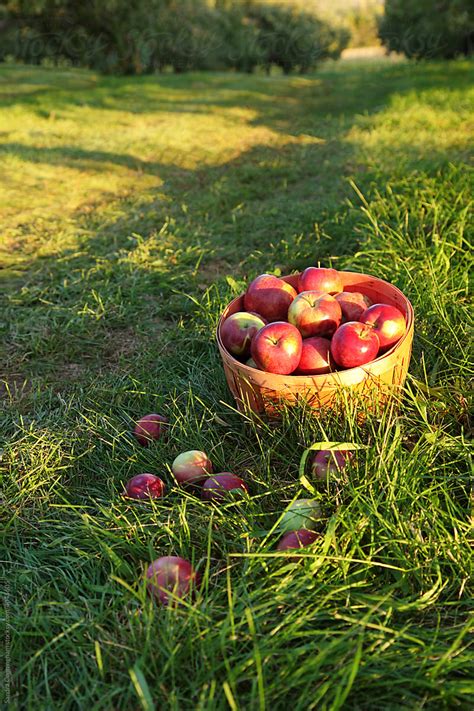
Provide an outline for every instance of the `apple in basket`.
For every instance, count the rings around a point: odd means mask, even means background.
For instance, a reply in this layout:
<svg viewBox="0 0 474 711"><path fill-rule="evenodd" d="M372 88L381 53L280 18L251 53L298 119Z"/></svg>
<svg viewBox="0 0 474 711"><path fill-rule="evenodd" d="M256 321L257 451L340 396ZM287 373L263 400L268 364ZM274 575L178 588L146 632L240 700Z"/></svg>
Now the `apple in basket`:
<svg viewBox="0 0 474 711"><path fill-rule="evenodd" d="M273 275L268 274L264 274L259 276L251 282L244 296L244 307L247 312L255 312L269 322L286 320L289 306L297 294L296 290L289 284L283 280Z"/></svg>
<svg viewBox="0 0 474 711"><path fill-rule="evenodd" d="M251 346L251 355L258 368L267 372L286 375L292 373L298 366L302 351L302 336L296 327L285 321L278 321L266 325L254 336Z"/></svg>
<svg viewBox="0 0 474 711"><path fill-rule="evenodd" d="M321 294L335 294L344 290L343 281L338 271L330 268L309 267L303 271L298 280L298 290L300 293L306 291L316 291Z"/></svg>
<svg viewBox="0 0 474 711"><path fill-rule="evenodd" d="M295 374L298 375L312 375L325 374L331 372L330 340L322 337L303 338L302 352L299 364Z"/></svg>
<svg viewBox="0 0 474 711"><path fill-rule="evenodd" d="M371 326L362 323L358 322L348 322L342 325L338 328L331 341L331 355L338 366L345 368L351 368L360 366L369 362L377 356L379 349L379 340L377 335Z"/></svg>
<svg viewBox="0 0 474 711"><path fill-rule="evenodd" d="M250 354L250 350L251 342L254 336L267 322L257 314L248 312L238 312L229 316L224 322L221 327L220 334L223 345L231 354L239 358L247 358Z"/></svg>
<svg viewBox="0 0 474 711"><path fill-rule="evenodd" d="M368 308L360 317L361 322L373 328L379 339L381 349L386 350L395 344L404 335L406 328L405 318L401 311L395 307L388 304L378 303Z"/></svg>
<svg viewBox="0 0 474 711"><path fill-rule="evenodd" d="M342 315L341 307L334 297L328 294L322 294L314 290L300 293L291 304L288 311L288 321L299 329L303 338L313 336L332 336L340 324Z"/></svg>
<svg viewBox="0 0 474 711"><path fill-rule="evenodd" d="M358 292L348 292L344 291L335 295L335 298L341 306L342 314L342 323L350 321L358 321L365 310L372 305L372 301L365 294Z"/></svg>

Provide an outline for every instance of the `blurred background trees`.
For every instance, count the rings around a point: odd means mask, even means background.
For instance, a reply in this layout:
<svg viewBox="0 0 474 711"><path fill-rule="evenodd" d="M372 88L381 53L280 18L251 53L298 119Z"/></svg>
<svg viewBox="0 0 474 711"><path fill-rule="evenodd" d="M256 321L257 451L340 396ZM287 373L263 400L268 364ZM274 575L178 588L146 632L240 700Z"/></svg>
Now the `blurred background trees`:
<svg viewBox="0 0 474 711"><path fill-rule="evenodd" d="M451 59L457 56L472 54L474 47L474 0L402 0L386 0L384 14L380 21L379 33L382 41L389 51L400 52L411 58L440 58Z"/></svg>
<svg viewBox="0 0 474 711"><path fill-rule="evenodd" d="M8 0L0 4L0 60L9 57L29 63L64 62L79 66L86 66L106 72L124 74L148 73L170 67L179 72L191 69L234 69L252 71L258 66L269 68L276 65L286 72L296 71L304 72L314 68L318 62L329 57L337 57L349 40L349 32L293 5L271 4L249 0L136 0L58 0Z"/></svg>
<svg viewBox="0 0 474 711"><path fill-rule="evenodd" d="M249 72L261 67L268 71L277 66L285 73L296 71L302 73L314 69L321 60L338 57L345 47L370 46L382 42L388 51L402 52L409 57L451 57L471 53L474 43L474 0L393 0L354 0L195 0L23 0L0 0L0 61L7 59L35 64L54 63L89 67L106 73L139 74L172 69L177 72L195 69L232 69Z"/></svg>

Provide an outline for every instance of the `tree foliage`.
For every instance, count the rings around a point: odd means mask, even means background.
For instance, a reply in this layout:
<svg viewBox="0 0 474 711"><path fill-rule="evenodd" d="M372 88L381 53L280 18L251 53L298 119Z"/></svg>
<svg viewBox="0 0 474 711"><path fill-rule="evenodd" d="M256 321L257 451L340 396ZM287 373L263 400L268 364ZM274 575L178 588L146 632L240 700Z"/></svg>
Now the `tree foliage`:
<svg viewBox="0 0 474 711"><path fill-rule="evenodd" d="M212 6L204 0L115 0L8 0L3 5L4 14L0 18L0 60L8 56L29 63L60 62L89 67L105 72L123 74L147 73L171 67L177 72L191 69L230 68L251 72L258 66L280 66L285 72L310 70L323 58L337 57L349 38L343 30L337 30L310 14L299 10L248 1L217 0Z"/></svg>
<svg viewBox="0 0 474 711"><path fill-rule="evenodd" d="M411 58L426 58L437 57L449 59L461 55L470 55L474 48L474 4L471 0L404 0L385 0L385 13L380 22L379 35L384 45L391 51L400 52Z"/></svg>

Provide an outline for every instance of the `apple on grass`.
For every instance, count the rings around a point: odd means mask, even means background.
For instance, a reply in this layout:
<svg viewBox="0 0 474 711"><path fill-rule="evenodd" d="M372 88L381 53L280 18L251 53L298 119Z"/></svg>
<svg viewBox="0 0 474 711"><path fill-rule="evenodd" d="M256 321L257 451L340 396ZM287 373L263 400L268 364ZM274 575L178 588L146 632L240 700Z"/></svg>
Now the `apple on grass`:
<svg viewBox="0 0 474 711"><path fill-rule="evenodd" d="M283 321L266 324L254 337L251 346L251 355L259 369L270 373L287 375L293 372L297 367L301 358L302 346L302 336L296 327Z"/></svg>
<svg viewBox="0 0 474 711"><path fill-rule="evenodd" d="M335 298L341 306L342 314L342 323L350 321L358 321L365 310L372 305L372 301L364 294L360 292L351 292L343 291L335 295Z"/></svg>
<svg viewBox="0 0 474 711"><path fill-rule="evenodd" d="M406 328L406 323L405 318L399 309L388 304L378 303L368 308L360 317L361 322L370 326L377 335L379 339L381 349L386 350L393 346L404 335Z"/></svg>
<svg viewBox="0 0 474 711"><path fill-rule="evenodd" d="M125 495L130 498L144 500L142 499L157 498L163 496L165 487L164 482L158 477L149 473L143 473L145 474L136 475L128 481L125 487Z"/></svg>
<svg viewBox="0 0 474 711"><path fill-rule="evenodd" d="M222 325L220 331L220 337L225 348L233 355L239 358L245 358L249 356L251 342L254 336L267 322L257 314L246 312L238 312L229 316Z"/></svg>
<svg viewBox="0 0 474 711"><path fill-rule="evenodd" d="M172 464L172 471L176 479L179 484L193 484L205 480L212 472L212 464L205 452L197 450L190 450L182 453L176 457Z"/></svg>
<svg viewBox="0 0 474 711"><path fill-rule="evenodd" d="M212 476L205 481L202 488L202 500L221 502L230 496L236 495L241 496L248 493L248 488L244 481L237 476L229 472L222 472Z"/></svg>
<svg viewBox="0 0 474 711"><path fill-rule="evenodd" d="M340 326L335 333L331 341L331 354L336 364L343 368L351 368L363 365L371 361L377 356L379 349L379 340L377 335L371 326L358 322L348 322Z"/></svg>
<svg viewBox="0 0 474 711"><path fill-rule="evenodd" d="M298 530L290 531L282 536L277 545L277 551L286 551L294 549L299 549L310 545L321 536L313 530L303 528ZM292 555L291 558L296 561L302 560L302 557Z"/></svg>
<svg viewBox="0 0 474 711"><path fill-rule="evenodd" d="M285 532L294 531L301 529L313 530L319 526L322 515L321 507L317 501L312 499L297 499L287 508L282 517L279 524L279 529Z"/></svg>
<svg viewBox="0 0 474 711"><path fill-rule="evenodd" d="M344 290L343 281L338 271L330 268L309 267L303 271L298 280L298 290L300 293L306 291L316 291L321 294L335 294Z"/></svg>
<svg viewBox="0 0 474 711"><path fill-rule="evenodd" d="M187 560L177 556L166 556L157 559L151 563L146 572L147 586L148 592L153 595L164 605L175 605L179 603L179 600L189 595L200 584L200 577Z"/></svg>
<svg viewBox="0 0 474 711"><path fill-rule="evenodd" d="M143 446L147 446L155 440L159 439L165 435L168 424L168 419L160 414L152 413L139 419L136 423L134 429L134 434L138 442Z"/></svg>
<svg viewBox="0 0 474 711"><path fill-rule="evenodd" d="M329 480L337 478L341 473L352 456L352 452L348 450L320 450L311 457L311 472L314 477L320 481L325 483Z"/></svg>
<svg viewBox="0 0 474 711"><path fill-rule="evenodd" d="M298 295L291 304L288 311L288 322L295 326L300 332L303 337L320 336L332 336L338 327L341 321L342 315L341 307L334 297L328 294L322 294L313 290L303 292Z"/></svg>
<svg viewBox="0 0 474 711"><path fill-rule="evenodd" d="M297 294L296 290L289 284L283 280L273 275L268 274L264 274L259 276L251 282L244 296L244 307L247 312L255 312L265 319L269 322L281 321L287 319L288 308L291 303Z"/></svg>
<svg viewBox="0 0 474 711"><path fill-rule="evenodd" d="M298 367L295 372L296 375L316 375L329 373L331 371L330 340L322 337L313 337L311 338L303 339L302 352Z"/></svg>

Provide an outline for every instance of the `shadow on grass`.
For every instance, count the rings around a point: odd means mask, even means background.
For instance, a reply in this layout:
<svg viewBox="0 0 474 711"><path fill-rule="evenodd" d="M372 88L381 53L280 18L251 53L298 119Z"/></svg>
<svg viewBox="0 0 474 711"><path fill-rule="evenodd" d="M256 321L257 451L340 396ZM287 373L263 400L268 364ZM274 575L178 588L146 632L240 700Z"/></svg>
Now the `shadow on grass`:
<svg viewBox="0 0 474 711"><path fill-rule="evenodd" d="M92 370L108 358L115 335L122 332L126 340L155 332L148 324L175 324L189 313L190 303L178 292L187 292L198 298L212 282L227 274L243 279L276 266L284 273L314 262L347 258L361 246L363 237L352 232L356 218L346 203L351 193L347 178L355 173L367 184L371 179L346 137L362 113L366 117L387 107L393 94L445 86L453 65L427 65L426 71L412 78L409 64L328 69L323 75L309 78L245 77L234 75L203 75L148 77L131 80L72 76L71 85L57 91L46 83L47 88L33 87L2 101L3 105L28 104L39 112L64 110L73 105L138 113L202 113L225 110L251 110L249 122L298 139L303 133L316 141L289 142L282 146L257 145L220 166L205 166L192 170L156 160L144 160L131 154L66 146L38 147L12 142L0 143L0 153L17 156L30 162L106 171L110 164L158 176L164 181L160 187L121 201L119 210L109 217L99 209L75 214L70 218L81 234L78 246L33 259L27 266L25 287L7 305L7 320L15 325L9 332L7 368L17 374L63 380L64 368L86 360ZM443 151L432 151L430 163L441 164L448 159ZM468 72L459 73L458 89L466 85ZM30 72L22 68L18 76L28 79ZM411 158L413 167L420 158L415 151ZM65 86L53 73L53 84ZM378 170L379 180L391 178Z"/></svg>

